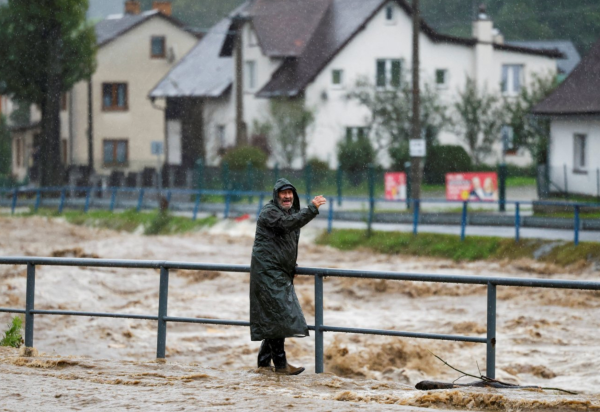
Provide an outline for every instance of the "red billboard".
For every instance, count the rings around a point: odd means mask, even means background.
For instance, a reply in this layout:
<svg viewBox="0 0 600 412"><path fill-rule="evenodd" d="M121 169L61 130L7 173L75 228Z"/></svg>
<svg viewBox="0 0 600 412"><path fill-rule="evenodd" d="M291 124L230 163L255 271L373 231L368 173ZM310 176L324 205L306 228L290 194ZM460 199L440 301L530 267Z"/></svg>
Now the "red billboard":
<svg viewBox="0 0 600 412"><path fill-rule="evenodd" d="M446 200L475 201L498 201L498 195L497 172L471 172L469 173L450 173L446 174Z"/></svg>
<svg viewBox="0 0 600 412"><path fill-rule="evenodd" d="M387 172L384 177L385 189L385 200L406 200L406 174L403 172Z"/></svg>

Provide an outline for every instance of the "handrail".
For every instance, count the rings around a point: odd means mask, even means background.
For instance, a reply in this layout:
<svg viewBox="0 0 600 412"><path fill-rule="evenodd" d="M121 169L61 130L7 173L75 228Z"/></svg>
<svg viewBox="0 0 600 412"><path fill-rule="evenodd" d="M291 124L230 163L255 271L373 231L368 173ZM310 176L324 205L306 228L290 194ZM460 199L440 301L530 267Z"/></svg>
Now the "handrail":
<svg viewBox="0 0 600 412"><path fill-rule="evenodd" d="M487 377L495 378L496 314L496 286L505 286L553 288L590 290L600 290L600 282L562 280L558 279L538 279L479 276L407 273L383 271L367 271L306 267L297 267L296 274L314 276L315 280L315 325L308 325L310 330L315 331L315 373L322 373L324 369L323 335L325 332L366 334L427 339L485 343L487 348L486 355ZM34 315L60 315L102 317L154 320L158 322L157 345L157 358L165 358L167 323L172 322L241 326L248 327L249 321L217 319L177 317L168 316L167 309L169 269L188 270L213 270L225 272L250 272L250 265L240 265L151 260L28 257L0 257L0 265L27 265L26 309L0 307L0 312L25 314L25 346L33 347ZM323 324L323 281L325 277L345 277L390 280L487 285L487 337L464 336L336 326ZM68 266L160 269L159 302L158 315L111 313L34 309L36 266L51 266Z"/></svg>

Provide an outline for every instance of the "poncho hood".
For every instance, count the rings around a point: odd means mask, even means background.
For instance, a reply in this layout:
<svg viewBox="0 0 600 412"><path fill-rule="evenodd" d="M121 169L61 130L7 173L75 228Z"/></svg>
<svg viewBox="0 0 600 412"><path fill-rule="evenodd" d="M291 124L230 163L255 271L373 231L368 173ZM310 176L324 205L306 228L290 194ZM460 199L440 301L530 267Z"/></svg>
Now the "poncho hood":
<svg viewBox="0 0 600 412"><path fill-rule="evenodd" d="M291 209L292 213L296 213L300 211L300 201L295 186L290 183L287 179L283 178L279 178L276 182L273 189L273 202L279 209L283 210L279 204L278 193L282 187L287 186L291 186L291 190L293 191L294 196L294 200Z"/></svg>

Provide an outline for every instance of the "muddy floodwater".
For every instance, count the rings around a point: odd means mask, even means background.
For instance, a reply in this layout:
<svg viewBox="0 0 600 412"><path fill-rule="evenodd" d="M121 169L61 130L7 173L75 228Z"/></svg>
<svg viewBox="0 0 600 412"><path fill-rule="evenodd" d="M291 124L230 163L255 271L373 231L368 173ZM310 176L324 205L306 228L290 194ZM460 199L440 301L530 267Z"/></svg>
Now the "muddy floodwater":
<svg viewBox="0 0 600 412"><path fill-rule="evenodd" d="M128 409L165 410L291 410L303 407L318 410L391 410L420 408L492 410L600 410L600 292L498 287L496 377L510 383L575 390L578 396L549 390L456 389L424 392L413 389L420 380L452 381L462 376L432 356L436 354L460 370L477 375L485 372L485 345L481 344L325 333L325 374L314 375L314 337L287 340L286 349L290 363L305 366L307 371L297 377L283 377L254 368L259 342L251 342L248 327L169 323L166 362L156 362L156 321L41 315L35 317L35 347L40 355L31 358L21 357L16 349L0 348L0 410ZM249 264L254 230L251 222L222 222L206 231L176 236L146 236L70 225L61 219L31 218L0 218L0 256L67 256ZM476 336L485 337L487 291L484 286L326 278L324 289L324 322L328 325ZM37 268L35 308L157 315L159 275L157 270L40 266ZM566 269L530 261L457 263L445 260L384 255L363 251L344 252L314 244L315 230L303 230L298 262L302 266L429 273L591 280L598 280L600 273L594 266L583 265ZM171 270L168 315L175 316L248 320L248 274ZM0 266L0 307L25 308L25 266ZM314 322L314 282L310 276L298 276L295 287L309 325ZM11 316L0 312L0 330L4 330ZM472 378L461 378L458 383L471 382Z"/></svg>

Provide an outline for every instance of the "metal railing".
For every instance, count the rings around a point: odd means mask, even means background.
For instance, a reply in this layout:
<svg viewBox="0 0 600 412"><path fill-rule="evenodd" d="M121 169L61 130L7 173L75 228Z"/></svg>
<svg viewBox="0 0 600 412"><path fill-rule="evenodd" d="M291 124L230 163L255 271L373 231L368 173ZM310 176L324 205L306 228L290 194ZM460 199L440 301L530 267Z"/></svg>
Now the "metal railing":
<svg viewBox="0 0 600 412"><path fill-rule="evenodd" d="M47 206L56 207L59 214L66 208L77 208L87 213L93 208L108 210L112 212L118 209L130 208L139 212L145 209L159 209L161 196L165 199L172 209L191 212L192 219L196 220L202 204L207 207L206 198L221 198L223 203L210 203L210 212L215 213L222 210L225 219L230 216L234 204L241 205L247 198L248 204L244 210L256 215L257 219L263 204L271 198L272 193L252 191L220 190L206 190L135 188L110 187L106 188L76 187L58 187L54 188L43 188L0 190L0 204L7 204L13 214L19 206L30 206L36 213L40 207ZM364 217L369 229L375 221L375 215L380 213L375 210L376 204L406 204L412 214L411 218L414 234L418 234L418 228L424 215L421 208L425 204L444 204L461 206L460 220L453 223L460 226L460 240L465 241L466 229L474 213L469 213L469 205L491 205L514 206L514 214L503 213L501 226L514 226L516 243L520 240L524 220L522 213L522 206L558 206L572 211L573 243L578 246L582 226L581 211L585 208L592 208L600 210L600 203L570 203L546 201L487 201L483 202L463 201L452 201L443 199L393 200L371 197L344 197L338 199L338 208L342 198L344 201L365 203L369 205ZM328 195L328 232L331 232L336 215L336 198ZM298 195L309 203L311 195L306 193ZM598 230L600 225L595 223L592 230ZM258 200L257 204L252 204L254 197ZM498 223L487 223L492 226ZM587 221L589 227L592 221Z"/></svg>
<svg viewBox="0 0 600 412"><path fill-rule="evenodd" d="M495 378L496 318L496 286L534 287L588 290L600 290L600 282L475 276L407 273L376 271L365 271L319 268L297 267L296 274L314 276L315 325L309 325L309 329L315 331L315 372L321 374L324 370L324 359L323 336L325 332L338 332L442 340L481 343L486 343L486 375L491 378ZM0 265L27 265L26 309L8 308L0 308L0 312L25 314L25 345L32 348L34 344L34 315L63 315L153 320L157 321L157 358L165 358L166 348L167 324L171 322L194 323L239 326L249 326L249 321L217 319L178 317L168 316L169 270L210 270L226 272L250 272L250 267L246 265L234 265L165 261L68 258L22 257L1 257ZM323 283L325 277L337 277L465 284L487 285L487 337L480 337L438 334L336 326L323 324ZM158 315L138 315L132 314L35 309L35 292L36 266L55 266L102 267L160 269L159 298Z"/></svg>

